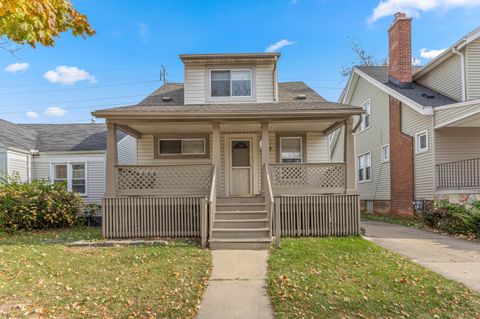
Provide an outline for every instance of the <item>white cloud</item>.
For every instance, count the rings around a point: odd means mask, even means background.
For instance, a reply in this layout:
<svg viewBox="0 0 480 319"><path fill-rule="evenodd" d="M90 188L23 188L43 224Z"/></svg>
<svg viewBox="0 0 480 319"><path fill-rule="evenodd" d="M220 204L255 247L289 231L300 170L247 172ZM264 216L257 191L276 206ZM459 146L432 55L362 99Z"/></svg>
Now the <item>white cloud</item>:
<svg viewBox="0 0 480 319"><path fill-rule="evenodd" d="M444 49L434 50L427 50L426 48L422 48L421 50L420 48L420 57L423 59L430 59L428 60L435 58L446 50L444 47Z"/></svg>
<svg viewBox="0 0 480 319"><path fill-rule="evenodd" d="M58 66L53 70L45 72L44 77L46 79L50 82L55 83L67 84L70 85L80 81L88 81L91 83L95 83L96 81L95 77L91 75L86 71L75 67L69 67L64 65L62 66Z"/></svg>
<svg viewBox="0 0 480 319"><path fill-rule="evenodd" d="M422 59L420 58L412 58L412 65L415 66L420 66L422 63Z"/></svg>
<svg viewBox="0 0 480 319"><path fill-rule="evenodd" d="M25 63L14 63L7 66L4 69L6 72L15 73L19 71L24 71L28 69L29 67L29 63Z"/></svg>
<svg viewBox="0 0 480 319"><path fill-rule="evenodd" d="M55 116L57 117L65 115L67 112L67 111L59 107L48 107L44 112L45 115L48 116Z"/></svg>
<svg viewBox="0 0 480 319"><path fill-rule="evenodd" d="M265 52L273 52L277 51L282 48L286 46L294 44L294 42L287 39L284 39L272 44L266 48Z"/></svg>
<svg viewBox="0 0 480 319"><path fill-rule="evenodd" d="M368 20L371 24L384 17L391 16L398 12L405 12L412 16L419 16L420 13L435 10L439 10L446 11L457 8L466 8L480 6L480 0L383 0L374 8L372 13Z"/></svg>
<svg viewBox="0 0 480 319"><path fill-rule="evenodd" d="M27 113L26 111L26 116L29 118L33 119L38 117L39 116L37 112L32 111L28 111Z"/></svg>

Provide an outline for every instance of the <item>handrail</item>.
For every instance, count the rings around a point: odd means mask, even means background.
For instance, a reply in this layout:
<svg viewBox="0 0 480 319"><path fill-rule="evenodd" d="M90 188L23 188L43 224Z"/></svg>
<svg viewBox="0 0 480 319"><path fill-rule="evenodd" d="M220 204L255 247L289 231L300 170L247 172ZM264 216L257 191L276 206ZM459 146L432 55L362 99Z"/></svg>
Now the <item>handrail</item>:
<svg viewBox="0 0 480 319"><path fill-rule="evenodd" d="M215 214L216 212L216 171L217 169L215 163L212 167L211 183L209 196L207 200L210 208L209 211L209 238L212 238L213 227Z"/></svg>
<svg viewBox="0 0 480 319"><path fill-rule="evenodd" d="M185 164L181 163L183 164L134 164L129 164L125 165L121 164L115 164L114 166L117 168L150 168L177 167L186 167L207 166L211 166L211 164Z"/></svg>
<svg viewBox="0 0 480 319"><path fill-rule="evenodd" d="M473 159L468 159L436 164L437 184L437 189L444 189L467 188L480 187L480 158L471 158Z"/></svg>
<svg viewBox="0 0 480 319"><path fill-rule="evenodd" d="M265 190L265 194L267 199L268 217L269 233L269 237L272 238L272 230L273 226L272 223L273 219L274 203L274 199L269 170L267 164L265 163L263 167L265 179L264 178L266 185ZM278 234L275 235L278 236Z"/></svg>

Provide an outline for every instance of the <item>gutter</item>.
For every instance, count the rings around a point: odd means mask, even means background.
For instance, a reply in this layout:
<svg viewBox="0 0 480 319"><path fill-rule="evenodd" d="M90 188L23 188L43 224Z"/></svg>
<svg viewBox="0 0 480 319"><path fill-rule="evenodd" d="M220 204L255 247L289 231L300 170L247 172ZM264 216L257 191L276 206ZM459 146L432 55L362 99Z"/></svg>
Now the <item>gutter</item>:
<svg viewBox="0 0 480 319"><path fill-rule="evenodd" d="M461 68L462 94L462 101L466 101L466 73L465 58L465 54L459 51L458 50L456 47L453 47L452 50L453 53L459 56L460 56L461 62Z"/></svg>
<svg viewBox="0 0 480 319"><path fill-rule="evenodd" d="M274 59L274 63L273 78L273 101L275 102L278 100L277 93L278 92L277 88L278 78L277 80L278 75L277 74L277 69L278 57L277 55Z"/></svg>

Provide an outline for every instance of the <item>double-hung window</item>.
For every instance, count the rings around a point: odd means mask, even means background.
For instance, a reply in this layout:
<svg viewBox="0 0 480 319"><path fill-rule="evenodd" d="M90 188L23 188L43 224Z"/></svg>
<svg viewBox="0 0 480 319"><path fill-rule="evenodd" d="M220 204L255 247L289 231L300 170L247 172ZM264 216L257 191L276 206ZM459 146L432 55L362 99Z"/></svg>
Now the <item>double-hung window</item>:
<svg viewBox="0 0 480 319"><path fill-rule="evenodd" d="M382 147L382 151L381 156L382 162L388 162L390 159L390 150L389 145L385 145Z"/></svg>
<svg viewBox="0 0 480 319"><path fill-rule="evenodd" d="M362 131L370 127L371 123L371 103L370 99L366 101L360 106L363 108L364 112L362 123L361 121L360 130Z"/></svg>
<svg viewBox="0 0 480 319"><path fill-rule="evenodd" d="M252 97L252 73L250 69L239 69L237 70L211 70L210 76L211 78L211 82L210 84L211 90L210 94L212 98L219 97Z"/></svg>
<svg viewBox="0 0 480 319"><path fill-rule="evenodd" d="M82 195L87 195L87 179L86 162L66 162L64 163L52 163L51 180L55 183L66 183L68 190L80 193Z"/></svg>
<svg viewBox="0 0 480 319"><path fill-rule="evenodd" d="M371 153L367 153L357 157L358 165L358 181L360 182L371 181Z"/></svg>
<svg viewBox="0 0 480 319"><path fill-rule="evenodd" d="M303 138L300 136L290 137L280 137L280 159L281 163L299 163L303 162Z"/></svg>

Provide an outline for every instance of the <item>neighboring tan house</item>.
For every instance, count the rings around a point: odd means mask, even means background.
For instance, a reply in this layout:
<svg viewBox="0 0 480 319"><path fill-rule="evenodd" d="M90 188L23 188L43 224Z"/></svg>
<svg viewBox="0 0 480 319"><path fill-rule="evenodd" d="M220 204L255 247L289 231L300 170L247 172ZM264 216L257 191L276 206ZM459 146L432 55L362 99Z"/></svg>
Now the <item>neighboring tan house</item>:
<svg viewBox="0 0 480 319"><path fill-rule="evenodd" d="M254 53L250 54L199 54L179 55L184 64L185 83L164 85L137 105L94 111L94 116L106 119L109 134L107 141L107 186L104 201L104 237L124 237L164 236L173 237L197 236L212 248L257 248L269 245L273 235L300 236L346 235L359 233L358 199L354 174L353 117L363 113L362 108L328 102L302 82L278 83L277 78L279 53ZM116 165L116 129L122 129L138 139L138 165ZM346 126L346 156L336 163L329 163L328 134L341 126Z"/></svg>
<svg viewBox="0 0 480 319"><path fill-rule="evenodd" d="M354 68L346 88L340 98L340 102L364 107L366 113L356 135L357 176L359 193L363 208L369 212L404 214L412 214L415 208L422 209L436 199L446 199L453 203L469 202L480 198L480 28L468 34L423 67L412 67L411 42L411 18L399 12L389 30L389 66L362 66ZM341 138L342 132L338 131L331 137L332 159L339 157L342 149Z"/></svg>
<svg viewBox="0 0 480 319"><path fill-rule="evenodd" d="M29 182L35 179L47 179L53 182L59 181L66 182L69 190L79 192L86 204L93 203L101 204L102 198L105 191L105 161L106 139L106 124L15 124L0 119L0 172L12 178L17 178L22 182ZM125 164L136 164L136 140L121 131L118 135L119 162Z"/></svg>

